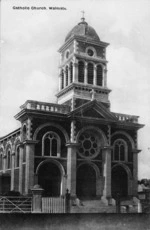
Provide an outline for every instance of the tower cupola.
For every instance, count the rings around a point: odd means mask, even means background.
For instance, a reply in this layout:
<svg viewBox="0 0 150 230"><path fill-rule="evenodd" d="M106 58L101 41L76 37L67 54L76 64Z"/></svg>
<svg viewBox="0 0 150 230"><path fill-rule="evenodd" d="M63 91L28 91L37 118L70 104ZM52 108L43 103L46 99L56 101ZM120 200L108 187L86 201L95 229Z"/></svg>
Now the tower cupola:
<svg viewBox="0 0 150 230"><path fill-rule="evenodd" d="M101 41L98 35L93 27L89 26L84 17L82 17L80 22L68 33L65 39L65 43L61 47L59 50L60 54L59 79L59 91L57 95L57 99L59 104L68 104L72 106L72 110L84 103L90 100L96 99L96 100L104 103L108 108L110 103L109 104L108 96L110 91L107 87L107 67L106 52L106 48L109 44Z"/></svg>

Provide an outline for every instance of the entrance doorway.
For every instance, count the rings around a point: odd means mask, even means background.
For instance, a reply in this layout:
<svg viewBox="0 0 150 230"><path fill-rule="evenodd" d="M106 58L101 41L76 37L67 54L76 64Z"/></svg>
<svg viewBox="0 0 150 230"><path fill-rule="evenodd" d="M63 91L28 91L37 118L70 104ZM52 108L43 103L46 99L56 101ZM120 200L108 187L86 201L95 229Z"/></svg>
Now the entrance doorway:
<svg viewBox="0 0 150 230"><path fill-rule="evenodd" d="M56 164L51 162L46 162L45 164L41 165L41 166L38 172L38 182L40 186L44 189L44 195L47 196L55 197L60 196L61 178L61 174L60 170Z"/></svg>
<svg viewBox="0 0 150 230"><path fill-rule="evenodd" d="M89 164L85 164L81 166L80 166L78 170L77 171L77 195L78 197L87 198L91 198L96 196L96 173L92 166L88 165Z"/></svg>
<svg viewBox="0 0 150 230"><path fill-rule="evenodd" d="M125 197L124 198L128 196L128 175L126 171L122 166L119 165L115 167L112 170L112 197L116 198L116 195L119 194L121 198Z"/></svg>
<svg viewBox="0 0 150 230"><path fill-rule="evenodd" d="M9 174L2 174L0 177L0 194L4 194L3 195L9 192L11 187L11 178Z"/></svg>

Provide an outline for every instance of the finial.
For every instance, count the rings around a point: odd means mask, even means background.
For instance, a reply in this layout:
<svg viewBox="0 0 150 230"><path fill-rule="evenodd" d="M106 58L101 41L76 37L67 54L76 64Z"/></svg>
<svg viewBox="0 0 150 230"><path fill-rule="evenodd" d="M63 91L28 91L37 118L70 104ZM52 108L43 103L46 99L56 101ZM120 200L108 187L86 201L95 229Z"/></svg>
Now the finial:
<svg viewBox="0 0 150 230"><path fill-rule="evenodd" d="M85 12L83 11L81 11L82 15L81 21L84 22L85 20L84 16Z"/></svg>

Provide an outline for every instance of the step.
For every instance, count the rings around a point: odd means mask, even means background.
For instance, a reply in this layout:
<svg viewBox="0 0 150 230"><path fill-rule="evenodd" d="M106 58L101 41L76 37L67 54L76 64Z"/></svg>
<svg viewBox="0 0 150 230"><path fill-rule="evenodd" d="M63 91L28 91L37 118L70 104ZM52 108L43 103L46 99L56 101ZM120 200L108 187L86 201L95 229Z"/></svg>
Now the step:
<svg viewBox="0 0 150 230"><path fill-rule="evenodd" d="M81 203L77 203L79 204L75 206L71 206L71 213L115 213L116 211L116 207L114 206L108 206L104 203L103 202L102 200L98 199L93 200L93 199L91 200L84 200L79 202Z"/></svg>

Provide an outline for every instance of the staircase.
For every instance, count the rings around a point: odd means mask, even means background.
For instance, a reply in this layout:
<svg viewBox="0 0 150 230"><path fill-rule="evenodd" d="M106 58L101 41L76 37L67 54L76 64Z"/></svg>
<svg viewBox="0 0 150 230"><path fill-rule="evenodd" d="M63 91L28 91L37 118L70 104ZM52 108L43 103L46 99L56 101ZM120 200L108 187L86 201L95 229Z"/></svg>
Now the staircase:
<svg viewBox="0 0 150 230"><path fill-rule="evenodd" d="M108 205L104 204L104 202L102 200L98 199L89 200L79 201L78 198L76 202L72 204L71 209L71 213L115 213L116 211L116 206Z"/></svg>
<svg viewBox="0 0 150 230"><path fill-rule="evenodd" d="M137 213L138 211L138 206L137 202L138 204L138 199L136 198L129 198L125 200L122 200L121 203L121 212L124 213L129 213L127 212L132 213Z"/></svg>
<svg viewBox="0 0 150 230"><path fill-rule="evenodd" d="M70 212L73 213L116 213L116 205L107 205L104 201L100 199L95 199L97 198L90 200L80 200L77 198L75 202L72 202L71 208ZM127 198L126 200L122 200L120 204L122 204L121 205L120 209L121 213L137 213L138 211L137 201L132 198Z"/></svg>

